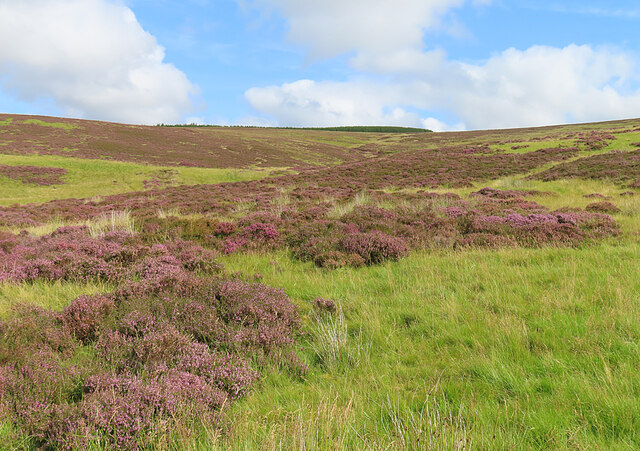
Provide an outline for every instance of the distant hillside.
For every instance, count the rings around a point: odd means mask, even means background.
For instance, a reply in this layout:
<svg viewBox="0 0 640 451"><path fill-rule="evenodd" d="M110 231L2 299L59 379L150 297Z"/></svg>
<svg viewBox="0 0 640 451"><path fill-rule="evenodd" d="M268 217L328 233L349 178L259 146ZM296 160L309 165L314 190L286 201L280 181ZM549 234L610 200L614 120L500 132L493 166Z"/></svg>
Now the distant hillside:
<svg viewBox="0 0 640 451"><path fill-rule="evenodd" d="M179 126L175 127L130 125L106 122L47 117L0 114L0 154L19 155L54 155L90 159L103 159L166 166L187 166L207 168L315 168L365 161L372 157L402 152L440 149L451 146L496 145L531 141L538 142L575 139L582 133L593 130L612 130L640 127L640 121L634 120L516 129L437 133L415 128L367 126L316 128L287 128Z"/></svg>
<svg viewBox="0 0 640 451"><path fill-rule="evenodd" d="M344 132L356 132L379 133L430 133L433 131L427 129L407 127L387 126L342 126L338 127L305 127L295 128L293 129L308 130L312 130Z"/></svg>
<svg viewBox="0 0 640 451"><path fill-rule="evenodd" d="M0 154L38 154L97 159L107 159L167 166L186 166L220 168L289 167L295 168L327 166L360 160L377 152L376 141L388 135L376 134L336 132L237 127L169 127L143 126L84 120L0 114ZM373 150L353 150L364 145L371 145Z"/></svg>
<svg viewBox="0 0 640 451"><path fill-rule="evenodd" d="M321 131L346 132L375 133L429 133L433 132L432 130L420 128L392 126L350 126L328 127L263 127L234 125L227 128L271 129L280 130L298 130ZM223 128L223 126L217 125L208 125L192 123L186 124L162 124L157 124L158 127L207 128Z"/></svg>

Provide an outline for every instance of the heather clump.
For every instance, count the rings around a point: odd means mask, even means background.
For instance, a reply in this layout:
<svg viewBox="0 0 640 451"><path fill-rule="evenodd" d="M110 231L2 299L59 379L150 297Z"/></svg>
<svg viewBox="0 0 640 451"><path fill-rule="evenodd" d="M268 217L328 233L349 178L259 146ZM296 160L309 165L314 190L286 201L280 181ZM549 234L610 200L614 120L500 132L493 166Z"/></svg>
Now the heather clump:
<svg viewBox="0 0 640 451"><path fill-rule="evenodd" d="M529 196L539 195L543 193L536 190L511 190L505 189L505 190L486 187L470 194L474 195L481 196L492 198L501 199L508 199L521 198Z"/></svg>
<svg viewBox="0 0 640 451"><path fill-rule="evenodd" d="M337 308L337 304L333 299L321 298L317 298L313 301L313 305L317 310L331 313L335 312Z"/></svg>
<svg viewBox="0 0 640 451"><path fill-rule="evenodd" d="M367 265L378 264L387 261L396 261L408 252L408 247L405 241L401 238L390 236L378 231L366 233L356 233L347 235L341 240L340 245L346 253L359 255Z"/></svg>
<svg viewBox="0 0 640 451"><path fill-rule="evenodd" d="M86 435L85 423L68 404L69 400L76 400L82 398L83 388L83 370L78 366L67 363L60 355L49 350L40 350L36 349L28 357L16 362L3 363L5 400L9 417L22 433L29 436L36 447L47 448L71 448L75 443L74 435Z"/></svg>
<svg viewBox="0 0 640 451"><path fill-rule="evenodd" d="M79 448L98 443L108 448L135 449L149 447L176 428L202 422L213 428L222 427L224 407L249 392L266 364L288 369L298 375L304 374L305 366L294 354L294 344L301 325L296 309L283 291L260 284L212 277L197 278L190 273L165 269L163 283L158 283L158 273L141 273L140 277L152 279L124 285L113 293L79 297L60 313L32 308L21 310L0 325L0 409L22 434L28 435L37 448ZM156 245L154 252L163 253Z"/></svg>
<svg viewBox="0 0 640 451"><path fill-rule="evenodd" d="M48 235L39 238L26 235L6 235L0 238L0 249L4 258L0 262L0 281L69 280L83 281L98 280L117 282L128 280L135 276L149 279L151 274L164 271L171 266L177 272L186 270L191 271L199 270L211 272L217 269L214 252L203 248L193 243L180 240L166 243L161 246L150 246L144 243L140 237L121 231L111 232L94 238L90 235L87 227L63 227Z"/></svg>
<svg viewBox="0 0 640 451"><path fill-rule="evenodd" d="M84 343L95 341L98 328L106 316L110 314L115 307L114 299L110 296L100 295L95 296L82 296L78 298L68 307L63 312L61 319L66 329L72 333L77 339Z"/></svg>
<svg viewBox="0 0 640 451"><path fill-rule="evenodd" d="M600 150L609 145L609 141L615 141L616 137L610 133L598 131L590 131L592 132L578 134L576 142L579 145L583 145L587 150L592 151Z"/></svg>
<svg viewBox="0 0 640 451"><path fill-rule="evenodd" d="M607 213L611 214L612 213L619 213L621 210L614 204L610 202L604 201L599 202L594 202L589 204L584 208L588 211L592 212Z"/></svg>
<svg viewBox="0 0 640 451"><path fill-rule="evenodd" d="M610 196L607 196L600 193L591 193L583 195L584 198L591 199L610 199Z"/></svg>
<svg viewBox="0 0 640 451"><path fill-rule="evenodd" d="M225 254L229 254L244 250L244 251L273 249L278 247L281 242L281 234L273 224L261 222L257 222L244 226L236 235L231 236L232 232L224 235L228 237L222 242L220 250ZM228 231L232 229L227 227Z"/></svg>
<svg viewBox="0 0 640 451"><path fill-rule="evenodd" d="M538 246L546 244L575 245L586 239L597 239L618 234L619 230L614 220L607 216L584 212L565 213L557 212L556 213L532 214L513 213L503 216L477 214L473 213L459 218L459 224L465 237L461 243L470 243L469 238L478 239L483 236L486 241L486 234L496 235L507 239L506 244L516 243L527 246ZM499 241L494 241L489 247L494 247Z"/></svg>

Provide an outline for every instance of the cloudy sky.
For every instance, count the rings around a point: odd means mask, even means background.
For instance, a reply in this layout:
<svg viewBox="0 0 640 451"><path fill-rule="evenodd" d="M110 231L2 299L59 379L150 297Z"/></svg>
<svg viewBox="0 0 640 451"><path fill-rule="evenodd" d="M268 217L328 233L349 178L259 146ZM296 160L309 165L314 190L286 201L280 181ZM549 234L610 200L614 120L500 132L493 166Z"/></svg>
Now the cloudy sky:
<svg viewBox="0 0 640 451"><path fill-rule="evenodd" d="M144 124L196 122L200 123L311 126L374 124L417 126L440 130L500 128L640 117L640 3L634 0L181 0L0 0L0 112L65 116Z"/></svg>

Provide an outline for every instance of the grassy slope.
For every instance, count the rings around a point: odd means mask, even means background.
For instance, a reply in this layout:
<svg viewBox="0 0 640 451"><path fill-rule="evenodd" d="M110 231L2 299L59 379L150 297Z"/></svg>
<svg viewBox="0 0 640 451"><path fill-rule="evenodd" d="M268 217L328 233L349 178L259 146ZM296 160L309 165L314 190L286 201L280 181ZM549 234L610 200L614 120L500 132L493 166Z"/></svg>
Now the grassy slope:
<svg viewBox="0 0 640 451"><path fill-rule="evenodd" d="M179 167L166 167L115 161L83 159L49 155L0 155L0 164L9 165L26 165L64 168L69 172L63 179L65 184L55 186L41 186L25 184L19 181L0 176L0 205L23 204L70 198L87 198L144 190L144 180L150 180L164 170L174 171L172 183L189 185L230 182L259 179L269 175L270 169L258 170Z"/></svg>
<svg viewBox="0 0 640 451"><path fill-rule="evenodd" d="M539 139L566 140L581 132L596 129L633 129L638 127L638 120L619 121L591 124L520 129L440 133L373 133L239 127L149 127L80 120L0 114L0 153L25 154L48 154L95 159L111 159L164 166L178 166L187 162L191 165L216 168L297 167L324 166L359 160L377 154L416 149L435 148L446 145L461 145L508 142L515 144Z"/></svg>
<svg viewBox="0 0 640 451"><path fill-rule="evenodd" d="M358 133L230 127L201 128L159 127L150 127L81 120L0 114L0 153L21 155L32 154L70 156L93 159L108 159L165 166L191 166L221 168L290 167L327 166L361 159L367 156L367 152L350 152L351 148L375 142L388 135L377 133Z"/></svg>
<svg viewBox="0 0 640 451"><path fill-rule="evenodd" d="M640 447L640 377L637 370L640 359L639 262L640 201L637 197L618 197L623 189L605 181L562 180L551 182L526 180L523 175L476 185L556 192L556 196L540 196L533 199L548 207L583 206L593 201L582 196L596 192L608 195L623 211L614 217L623 225L624 236L599 245L570 249L515 249L487 251L415 253L400 262L377 267L326 271L291 259L286 253L224 256L223 262L229 270L263 274L265 283L283 287L300 307L309 336L302 352L312 368L305 382L274 374L266 375L254 393L231 408L233 429L228 437L211 438L204 430L197 441L185 443L176 438L179 446L206 449L216 446L238 449L397 449L452 448L466 444L478 449L532 448L633 449ZM35 201L68 197L87 197L100 194L118 176L116 190L139 189L149 173L159 169L143 165L48 156L19 157L0 155L0 164L33 164L68 168L67 186L26 188L17 183L0 184L0 193L10 192L2 202ZM20 285L0 284L0 317L6 317L17 300L59 309L79 294L100 291L106 287L65 283ZM345 322L315 319L309 302L319 296L340 300ZM219 172L195 168L177 168L183 183L209 183L225 179ZM482 142L503 132L461 134L434 134L429 143ZM424 146L426 142L402 135L384 140L389 149ZM508 133L514 144L550 133L545 129ZM363 142L347 134L322 137L355 148ZM639 138L636 134L622 135L609 148L625 148ZM583 127L559 127L555 132L570 133ZM0 444L10 434L0 425ZM543 145L537 143L518 152L535 150ZM243 177L232 170L226 177ZM455 191L467 194L472 188Z"/></svg>

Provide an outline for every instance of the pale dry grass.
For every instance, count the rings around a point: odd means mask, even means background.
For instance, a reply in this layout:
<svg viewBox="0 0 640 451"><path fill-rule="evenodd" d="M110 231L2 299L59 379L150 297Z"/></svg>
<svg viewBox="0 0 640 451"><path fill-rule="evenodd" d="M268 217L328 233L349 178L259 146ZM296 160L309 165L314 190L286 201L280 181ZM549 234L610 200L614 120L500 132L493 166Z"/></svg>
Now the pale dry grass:
<svg viewBox="0 0 640 451"><path fill-rule="evenodd" d="M371 198L368 193L363 191L359 193L351 200L345 203L341 204L335 204L327 213L327 217L331 219L338 219L347 214L351 212L358 206L367 205L371 203Z"/></svg>
<svg viewBox="0 0 640 451"><path fill-rule="evenodd" d="M462 414L464 410L461 405L456 415L447 403L443 402L445 396L437 384L428 392L425 388L424 400L420 402L416 393L411 401L400 400L387 393L387 397L380 407L380 422L386 438L391 448L399 450L464 450L473 449L471 433ZM411 405L420 405L417 409Z"/></svg>
<svg viewBox="0 0 640 451"><path fill-rule="evenodd" d="M178 207L174 207L168 210L161 209L161 208L156 211L156 216L160 219L165 219L168 217L181 217L180 209Z"/></svg>
<svg viewBox="0 0 640 451"><path fill-rule="evenodd" d="M134 220L131 216L130 212L126 211L113 211L95 219L86 222L89 229L90 236L94 237L99 237L104 235L109 232L122 231L132 234L136 234L136 229Z"/></svg>
<svg viewBox="0 0 640 451"><path fill-rule="evenodd" d="M336 365L342 360L348 357L349 352L348 347L348 336L347 323L341 306L338 305L336 311L331 314L315 314L316 326L316 338L312 344L312 346L318 358L322 361L325 366L330 367Z"/></svg>

